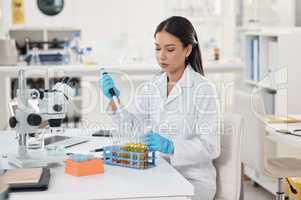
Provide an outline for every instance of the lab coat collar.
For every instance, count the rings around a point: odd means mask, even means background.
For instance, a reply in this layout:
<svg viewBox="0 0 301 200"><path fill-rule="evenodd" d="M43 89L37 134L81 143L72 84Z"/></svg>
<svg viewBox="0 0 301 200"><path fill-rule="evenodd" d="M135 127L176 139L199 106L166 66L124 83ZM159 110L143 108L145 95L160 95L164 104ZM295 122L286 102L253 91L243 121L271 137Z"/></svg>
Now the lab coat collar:
<svg viewBox="0 0 301 200"><path fill-rule="evenodd" d="M161 88L161 97L166 100L165 102L166 104L169 103L178 97L182 94L182 89L184 88L191 87L193 86L194 74L195 73L191 66L189 65L187 65L179 81L176 83L169 96L167 98L167 74L165 73L162 75L160 83L162 87Z"/></svg>
<svg viewBox="0 0 301 200"><path fill-rule="evenodd" d="M194 76L193 76L195 72L192 68L191 65L187 65L180 79L177 83L178 84L182 87L192 87L193 85ZM159 84L165 84L166 86L167 82L167 76L166 71L165 73L163 73L160 81L161 83Z"/></svg>
<svg viewBox="0 0 301 200"><path fill-rule="evenodd" d="M191 65L187 65L182 76L178 82L178 84L182 87L192 87L193 85L193 76L195 72L192 68Z"/></svg>

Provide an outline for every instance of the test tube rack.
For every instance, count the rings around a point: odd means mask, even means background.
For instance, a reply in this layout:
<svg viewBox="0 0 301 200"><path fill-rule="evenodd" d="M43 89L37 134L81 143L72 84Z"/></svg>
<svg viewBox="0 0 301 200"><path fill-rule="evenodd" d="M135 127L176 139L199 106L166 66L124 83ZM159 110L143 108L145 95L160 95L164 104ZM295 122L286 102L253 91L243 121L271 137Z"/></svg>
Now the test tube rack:
<svg viewBox="0 0 301 200"><path fill-rule="evenodd" d="M122 146L114 145L115 146L110 146L104 147L104 155L103 153L105 164L120 166L138 169L147 169L155 166L155 152L151 151L139 152L132 151L128 151L123 149Z"/></svg>

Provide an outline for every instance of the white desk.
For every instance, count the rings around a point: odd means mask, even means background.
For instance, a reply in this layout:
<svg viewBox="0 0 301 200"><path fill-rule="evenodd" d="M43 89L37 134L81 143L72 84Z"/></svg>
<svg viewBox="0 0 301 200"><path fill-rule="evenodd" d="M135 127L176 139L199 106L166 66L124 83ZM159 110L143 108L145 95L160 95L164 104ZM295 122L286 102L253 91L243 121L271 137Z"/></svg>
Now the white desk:
<svg viewBox="0 0 301 200"><path fill-rule="evenodd" d="M179 200L190 199L193 194L193 186L170 165L164 160L160 158L157 161L157 166L153 168L145 170L141 170L105 165L105 170L104 174L82 177L75 177L64 173L64 166L62 165L52 168L51 169L51 178L48 190L41 192L33 192L11 193L10 198L12 200L19 200L52 199L70 199L74 200L93 199L145 199L156 200L160 199ZM14 139L15 134L11 131L0 131L0 153L2 154L16 151L17 143L16 139ZM108 138L93 138L93 141L70 148L70 151L79 151L86 152L89 150L108 144ZM2 166L8 166L6 160L2 158ZM68 133L72 132L74 136L74 130L68 130Z"/></svg>
<svg viewBox="0 0 301 200"><path fill-rule="evenodd" d="M300 149L301 147L301 137L282 133L277 132L277 130L285 128L285 126L288 124L284 123L279 123L275 124L267 124L265 128L266 130L266 139L267 139L278 144L283 145L290 147L296 147ZM246 171L246 172L249 176L271 193L276 194L277 190L277 180L263 174L256 174L256 172L250 168L249 167ZM300 119L301 115L288 115L290 116L294 116ZM300 125L301 128L301 124L297 124Z"/></svg>
<svg viewBox="0 0 301 200"><path fill-rule="evenodd" d="M266 127L267 134L268 132L267 138L271 140L280 143L284 143L282 144L293 146L291 147L301 148L301 137L299 136L292 135L288 134L281 133L276 131L279 126L279 124L274 124ZM301 128L301 123L300 126Z"/></svg>
<svg viewBox="0 0 301 200"><path fill-rule="evenodd" d="M282 143L286 145L289 145L296 148L301 148L301 136L298 136L277 132L277 130L285 128L287 126L292 126L296 127L301 128L301 123L295 123L291 124L283 123L279 123L275 124L268 124L266 127L267 134L267 138L275 142ZM291 115L299 119L301 119L301 115Z"/></svg>

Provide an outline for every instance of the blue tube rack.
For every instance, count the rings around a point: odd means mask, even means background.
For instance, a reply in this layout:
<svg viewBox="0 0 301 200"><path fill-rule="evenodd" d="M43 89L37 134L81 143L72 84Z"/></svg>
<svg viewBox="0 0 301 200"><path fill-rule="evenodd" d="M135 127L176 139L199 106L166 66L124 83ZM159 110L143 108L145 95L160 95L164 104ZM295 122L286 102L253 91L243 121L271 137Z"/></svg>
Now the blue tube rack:
<svg viewBox="0 0 301 200"><path fill-rule="evenodd" d="M123 150L121 146L114 145L116 146L110 146L104 147L104 151L103 155L105 163L106 164L119 166L132 168L139 169L145 169L150 168L155 166L155 152L153 151L141 152L137 152L127 151Z"/></svg>

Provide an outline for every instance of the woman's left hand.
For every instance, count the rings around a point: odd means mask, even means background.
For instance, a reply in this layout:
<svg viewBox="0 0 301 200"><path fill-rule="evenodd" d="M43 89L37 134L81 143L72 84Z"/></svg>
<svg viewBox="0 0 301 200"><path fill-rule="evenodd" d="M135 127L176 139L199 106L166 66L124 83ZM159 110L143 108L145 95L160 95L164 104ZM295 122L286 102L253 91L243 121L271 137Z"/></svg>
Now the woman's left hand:
<svg viewBox="0 0 301 200"><path fill-rule="evenodd" d="M173 142L157 133L151 131L149 132L148 132L144 139L144 141L146 145L150 151L159 151L166 154L172 154L174 150L174 147Z"/></svg>

